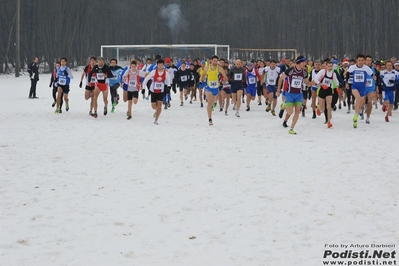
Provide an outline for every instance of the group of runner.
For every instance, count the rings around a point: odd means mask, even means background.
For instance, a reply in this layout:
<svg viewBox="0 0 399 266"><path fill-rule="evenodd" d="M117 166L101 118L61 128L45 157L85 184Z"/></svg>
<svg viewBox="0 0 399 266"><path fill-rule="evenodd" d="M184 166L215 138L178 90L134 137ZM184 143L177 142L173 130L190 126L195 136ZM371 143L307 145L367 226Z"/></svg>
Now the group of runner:
<svg viewBox="0 0 399 266"><path fill-rule="evenodd" d="M98 97L102 92L104 105L104 115L108 114L108 91L111 92L112 113L119 102L118 88L123 87L123 101L129 103L126 115L129 121L132 117L132 106L138 102L140 91L143 98L150 99L154 114L154 124L158 125L158 121L162 110L171 107L171 90L176 93L179 88L180 107L184 105L184 100L190 99L190 104L199 99L201 108L207 102L208 125L213 125L212 114L219 102L220 111L227 115L231 101L236 117L240 117L241 103L246 104L246 111L251 111L251 102L257 99L258 105L262 105L264 96L267 111L276 116L277 100L281 94L282 101L278 117L283 118L283 126L289 129L289 134L296 134L294 129L300 115L304 116L307 108L307 100L311 100L311 106L314 119L324 113L325 123L328 128L332 128L332 112L343 106L348 108L347 113L351 113L351 106L355 113L353 117L353 127L357 129L359 117L363 120L366 113L366 123L369 124L373 105L378 109L378 102L386 114L385 119L388 123L393 109L397 109L399 81L399 62L394 58L385 62L373 61L371 56L360 54L353 60L343 59L341 63L335 58L330 58L320 61L311 61L300 55L294 60L286 58L279 62L272 60L247 61L238 59L231 65L216 55L203 61L197 60L188 63L183 57L176 66L171 58L162 59L158 54L154 62L149 58L144 62L132 59L128 67L119 67L116 59L111 59L108 67L103 57L91 57L81 76L79 85L81 89L85 78L85 99L90 101L89 115L98 118ZM67 59L63 58L57 64L50 83L53 89L55 113L60 113L64 101L66 106L65 111L69 111L69 101L68 96L70 80L74 77L67 65ZM288 124L292 115L292 123Z"/></svg>

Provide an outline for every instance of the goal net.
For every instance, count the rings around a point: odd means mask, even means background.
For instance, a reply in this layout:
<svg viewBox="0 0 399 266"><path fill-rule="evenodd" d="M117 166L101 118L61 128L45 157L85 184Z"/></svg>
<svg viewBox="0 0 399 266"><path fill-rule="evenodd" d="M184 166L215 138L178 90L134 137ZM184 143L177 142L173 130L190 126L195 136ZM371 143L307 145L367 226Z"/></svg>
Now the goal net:
<svg viewBox="0 0 399 266"><path fill-rule="evenodd" d="M278 60L278 61L284 58L286 58L295 59L298 55L297 50L295 49L257 49L237 48L230 48L230 58L233 60L237 59L256 60L266 60L271 59Z"/></svg>
<svg viewBox="0 0 399 266"><path fill-rule="evenodd" d="M192 45L184 44L175 44L170 45L101 45L101 55L108 61L113 58L117 59L119 64L127 63L132 59L140 59L144 61L148 58L154 59L156 55L160 55L164 58L169 57L176 61L183 58L188 61L196 59L203 60L214 55L218 55L220 58L229 59L230 55L230 49L229 45L203 44L190 44Z"/></svg>

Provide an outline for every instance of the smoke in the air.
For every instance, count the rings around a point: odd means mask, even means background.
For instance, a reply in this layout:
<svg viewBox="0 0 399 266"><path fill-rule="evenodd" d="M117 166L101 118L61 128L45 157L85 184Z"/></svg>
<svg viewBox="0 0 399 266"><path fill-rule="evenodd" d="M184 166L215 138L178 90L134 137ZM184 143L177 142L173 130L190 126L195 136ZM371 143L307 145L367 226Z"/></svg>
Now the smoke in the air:
<svg viewBox="0 0 399 266"><path fill-rule="evenodd" d="M169 4L165 6L162 6L160 10L160 16L167 21L167 24L169 28L171 34L172 40L175 43L184 42L188 27L188 23L184 17L180 8L180 5L176 3L172 3L174 4Z"/></svg>

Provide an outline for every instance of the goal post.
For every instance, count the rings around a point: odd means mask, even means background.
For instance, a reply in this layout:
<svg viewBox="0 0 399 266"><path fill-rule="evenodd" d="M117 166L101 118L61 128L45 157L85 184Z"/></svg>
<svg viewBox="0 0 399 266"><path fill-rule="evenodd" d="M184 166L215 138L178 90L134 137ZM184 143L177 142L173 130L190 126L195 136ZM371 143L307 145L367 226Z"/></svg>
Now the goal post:
<svg viewBox="0 0 399 266"><path fill-rule="evenodd" d="M115 58L120 62L128 62L132 58L144 60L148 58L154 59L156 55L160 55L164 58L169 57L176 61L177 60L182 58L191 59L198 59L203 60L214 55L217 55L221 58L230 59L230 45L208 44L160 44L158 45L101 45L101 56L108 60Z"/></svg>
<svg viewBox="0 0 399 266"><path fill-rule="evenodd" d="M265 60L269 59L280 60L284 58L288 58L295 59L298 55L297 49L269 49L263 48L259 49L239 48L230 48L230 52L231 56L232 59L236 59L241 58L239 59L254 60Z"/></svg>

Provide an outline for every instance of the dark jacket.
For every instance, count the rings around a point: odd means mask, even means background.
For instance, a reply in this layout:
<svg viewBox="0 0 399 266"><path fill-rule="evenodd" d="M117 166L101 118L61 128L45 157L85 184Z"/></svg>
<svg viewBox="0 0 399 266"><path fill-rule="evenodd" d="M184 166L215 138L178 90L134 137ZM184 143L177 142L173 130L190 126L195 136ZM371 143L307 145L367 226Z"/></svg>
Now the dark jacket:
<svg viewBox="0 0 399 266"><path fill-rule="evenodd" d="M34 62L32 62L28 67L28 72L30 76L30 78L34 80L39 81L39 75L38 68L38 64L37 64Z"/></svg>

